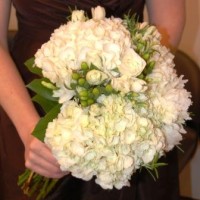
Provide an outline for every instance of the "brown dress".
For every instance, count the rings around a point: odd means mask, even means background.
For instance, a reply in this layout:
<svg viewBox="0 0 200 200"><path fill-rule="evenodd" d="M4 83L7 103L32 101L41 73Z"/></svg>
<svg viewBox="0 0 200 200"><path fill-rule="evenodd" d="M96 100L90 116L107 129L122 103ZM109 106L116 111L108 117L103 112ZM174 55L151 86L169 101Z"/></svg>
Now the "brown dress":
<svg viewBox="0 0 200 200"><path fill-rule="evenodd" d="M124 13L131 11L131 13L137 13L140 21L142 21L144 4L144 0L59 0L13 0L13 3L16 8L17 12L19 30L14 40L11 50L11 54L26 84L27 83L34 78L25 68L23 64L28 58L32 57L41 44L48 40L53 30L58 27L66 21L66 17L70 14L69 8L76 8L85 10L90 16L90 8L100 5L106 8L107 16L114 15L112 16L122 17ZM125 187L121 190L103 190L92 180L87 182L68 176L62 179L55 190L47 199L52 200L124 200L177 200L179 191L178 178L178 171L176 153L172 150L166 157L161 159L170 164L168 166L160 168L159 173L160 177L158 181L155 182L149 174L144 170L133 175L131 182L131 187ZM17 176L24 171L24 148L13 125L5 114L1 108L0 111L0 200L20 200L27 199L17 186Z"/></svg>

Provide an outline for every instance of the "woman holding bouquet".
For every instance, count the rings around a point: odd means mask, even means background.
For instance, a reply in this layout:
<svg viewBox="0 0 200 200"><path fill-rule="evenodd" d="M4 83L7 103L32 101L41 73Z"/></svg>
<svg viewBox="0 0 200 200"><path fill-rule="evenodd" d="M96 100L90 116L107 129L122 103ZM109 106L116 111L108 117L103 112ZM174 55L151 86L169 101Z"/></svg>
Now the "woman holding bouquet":
<svg viewBox="0 0 200 200"><path fill-rule="evenodd" d="M100 5L105 7L108 17L112 15L116 17L121 17L130 11L137 14L139 20L143 21L143 16L144 0L138 0L134 1L128 0L123 2L118 0L106 1L99 1L87 0L83 1L51 0L32 0L28 1L24 0L1 0L0 5L0 86L1 90L0 99L0 104L2 107L0 111L0 168L1 178L0 183L1 189L0 196L2 200L17 200L28 199L22 193L17 185L17 178L23 171L25 166L41 175L51 178L62 178L56 189L47 199L51 199L60 200L64 199L83 200L103 199L116 200L126 200L130 199L141 200L157 200L162 199L173 200L178 199L178 171L175 151L168 153L164 161L170 164L160 169L159 173L160 177L155 183L149 174L143 171L134 175L131 181L131 187L125 187L120 190L114 189L110 191L104 190L94 183L94 180L86 182L76 179L69 174L60 170L59 165L47 146L31 135L31 133L38 121L40 116L36 110L26 89L25 85L35 77L26 70L23 64L28 58L32 57L35 53L49 38L54 29L58 27L66 21L66 17L70 15L70 8L75 8L84 10L90 15L91 8ZM157 0L147 0L146 3L149 15L150 22L156 25L163 36L163 43L174 51L178 45L180 41L185 19L184 0L167 0L163 1ZM17 11L18 25L19 30L15 38L10 51L7 42L7 32L11 2L13 3Z"/></svg>

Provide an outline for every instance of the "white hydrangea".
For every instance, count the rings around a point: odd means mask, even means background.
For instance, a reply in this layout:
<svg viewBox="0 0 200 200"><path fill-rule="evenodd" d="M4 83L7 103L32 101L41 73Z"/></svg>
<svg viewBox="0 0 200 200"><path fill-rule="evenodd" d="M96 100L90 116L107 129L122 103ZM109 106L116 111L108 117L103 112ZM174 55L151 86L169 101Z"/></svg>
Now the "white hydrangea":
<svg viewBox="0 0 200 200"><path fill-rule="evenodd" d="M43 45L35 54L35 62L38 67L42 69L43 75L48 78L54 83L64 83L66 77L73 70L79 69L82 62L92 63L101 70L105 71L111 78L114 74L113 70L119 67L119 71L123 74L131 74L135 77L141 73L145 66L145 62L131 47L131 39L129 31L125 28L121 19L117 18L104 18L100 8L96 8L94 18L86 21L82 20L83 16L82 17L83 12L77 12L72 14L73 20L55 30L48 42ZM96 20L96 18L100 18L100 20Z"/></svg>
<svg viewBox="0 0 200 200"><path fill-rule="evenodd" d="M162 148L165 144L165 140L162 134L156 137L157 132L150 120L137 115L132 107L131 103L124 99L123 96L117 95L110 95L108 96L102 96L98 99L100 104L95 104L89 108L83 110L75 101L70 101L63 105L60 113L56 119L49 123L46 133L45 142L50 148L60 164L62 170L71 172L73 176L86 180L90 180L95 174L96 178L96 182L106 189L115 187L119 189L125 185L129 185L128 181L131 177L132 173L141 166L151 162L158 152L161 156L163 152ZM136 158L141 161L136 165L135 157Z"/></svg>

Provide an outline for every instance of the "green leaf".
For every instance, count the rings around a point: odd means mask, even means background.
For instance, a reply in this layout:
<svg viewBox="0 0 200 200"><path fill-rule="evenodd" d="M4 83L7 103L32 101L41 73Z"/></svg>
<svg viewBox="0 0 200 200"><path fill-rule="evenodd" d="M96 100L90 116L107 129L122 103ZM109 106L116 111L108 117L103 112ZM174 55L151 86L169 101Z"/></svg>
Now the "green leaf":
<svg viewBox="0 0 200 200"><path fill-rule="evenodd" d="M49 121L50 122L57 117L57 116L60 111L60 109L61 105L59 104L57 105L53 108L42 118L40 120L33 131L33 133L32 134L41 141L44 142L45 134Z"/></svg>
<svg viewBox="0 0 200 200"><path fill-rule="evenodd" d="M42 84L43 81L48 82L48 79L43 78L39 79L36 79L31 82L26 86L37 94L51 101L57 101L57 98L53 97L52 94L53 96L53 91L50 89L46 87Z"/></svg>
<svg viewBox="0 0 200 200"><path fill-rule="evenodd" d="M33 57L29 59L24 63L27 68L29 69L29 71L40 76L42 76L42 70L35 65L35 58Z"/></svg>
<svg viewBox="0 0 200 200"><path fill-rule="evenodd" d="M32 100L40 105L45 112L46 113L47 113L54 107L58 104L58 103L54 101L50 101L40 95L36 94L38 95L35 95L32 99Z"/></svg>
<svg viewBox="0 0 200 200"><path fill-rule="evenodd" d="M97 68L92 62L90 65L90 70L94 70L93 69L99 70L98 66Z"/></svg>

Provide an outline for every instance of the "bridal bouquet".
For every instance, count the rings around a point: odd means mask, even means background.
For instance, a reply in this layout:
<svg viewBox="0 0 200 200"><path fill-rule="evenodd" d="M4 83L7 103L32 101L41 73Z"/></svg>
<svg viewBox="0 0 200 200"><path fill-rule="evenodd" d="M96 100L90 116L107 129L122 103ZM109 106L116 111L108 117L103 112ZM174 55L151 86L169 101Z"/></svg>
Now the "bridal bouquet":
<svg viewBox="0 0 200 200"><path fill-rule="evenodd" d="M183 126L186 120L190 119L188 108L191 104L190 93L183 88L186 82L182 76L178 77L174 68L173 56L167 48L160 44L161 36L155 27L145 23L137 23L134 17L126 16L122 19L112 17L106 19L104 8L98 6L92 9L92 19L87 18L82 10L73 10L71 20L66 24L62 25L52 33L50 40L41 47L36 53L34 59L28 61L28 65L34 73L42 73L43 78L36 80L29 84L29 88L36 92L34 99L43 107L47 114L38 124L33 134L47 144L60 165L61 170L71 172L72 176L88 181L94 177L96 182L104 189L121 188L128 185L132 175L143 166L149 170L155 170L163 164L158 162L159 158L179 144L185 131ZM37 179L38 175L32 174L33 182L38 185ZM27 179L28 173L21 178L21 186Z"/></svg>

